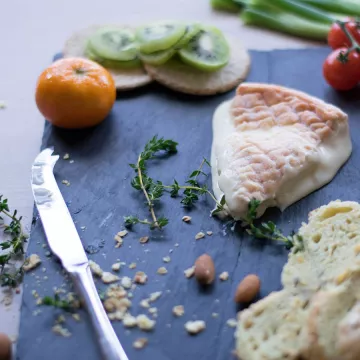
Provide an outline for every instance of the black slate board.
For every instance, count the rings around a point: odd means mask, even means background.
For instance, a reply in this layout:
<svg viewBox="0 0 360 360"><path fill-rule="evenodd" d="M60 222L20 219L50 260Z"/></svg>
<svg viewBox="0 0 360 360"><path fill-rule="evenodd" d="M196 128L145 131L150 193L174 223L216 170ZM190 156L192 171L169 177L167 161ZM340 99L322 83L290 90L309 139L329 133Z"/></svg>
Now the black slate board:
<svg viewBox="0 0 360 360"><path fill-rule="evenodd" d="M169 158L152 161L149 173L168 184L174 177L182 182L187 174L198 166L204 156L209 157L212 138L211 122L214 109L224 100L232 97L235 92L213 97L192 97L173 92L155 84L138 91L120 94L112 113L104 123L95 129L78 132L61 131L45 124L42 147L53 146L61 156L69 152L74 163L60 159L54 170L63 194L86 248L99 251L88 256L108 271L116 260L138 263L135 271L123 267L120 274L130 276L137 270L144 270L149 276L149 283L134 290L132 314L147 312L138 305L140 300L155 291L163 291L163 295L154 305L159 309L156 330L149 335L136 330L127 333L121 323L114 323L114 327L130 359L180 360L185 358L190 359L224 360L232 358L231 352L234 347L233 330L225 324L227 319L235 317L237 310L232 300L236 284L248 273L257 273L262 281L261 297L281 288L280 273L288 253L282 246L264 241L251 240L237 228L234 233L225 224L208 217L213 204L210 200L202 200L190 214L193 220L190 226L182 222L181 217L188 212L179 205L179 200L166 198L156 212L169 216L171 222L163 232L151 234L151 242L140 246L138 238L150 234L146 228L138 226L125 238L123 248L114 249L113 235L122 228L123 215L136 214L142 217L147 216L142 195L131 188L130 183L133 172L127 164L136 161L137 155L149 138L156 134L179 141L179 153ZM333 103L349 113L354 147L352 157L330 184L290 207L282 214L276 209L269 210L264 217L274 220L286 232L296 229L306 220L309 211L334 199L360 201L360 189L356 184L360 178L358 162L360 127L358 118L360 94L358 90L344 94L338 94L326 85L321 74L321 65L329 50L325 48L266 52L252 52L252 70L248 80L280 84L302 90ZM55 360L76 358L92 360L100 358L95 338L85 312L81 311L82 320L79 324L69 317L65 326L74 334L69 338L57 337L50 330L59 311L37 306L31 291L35 289L41 296L52 294L54 286L69 285L56 261L46 256L45 240L41 224L35 211L35 216L28 253L39 253L43 261L42 267L26 275L17 358L21 360L50 359ZM231 278L225 282L216 281L214 286L205 291L201 290L193 279L187 281L182 271L191 266L196 258L205 251L214 258L217 272L228 271ZM184 331L184 322L193 319L206 320L207 330L195 337L191 337ZM149 338L149 346L141 351L132 349L133 340L144 335ZM171 312L173 305L184 304L186 316L175 319ZM194 237L199 230L213 232L213 236L195 242ZM168 275L158 276L155 270L164 265L169 269ZM161 259L170 254L172 261L165 265ZM62 179L70 180L71 186L67 187L61 184ZM104 285L97 281L98 288L103 289ZM39 309L41 313L35 316L33 312ZM214 312L219 314L218 318L211 317Z"/></svg>

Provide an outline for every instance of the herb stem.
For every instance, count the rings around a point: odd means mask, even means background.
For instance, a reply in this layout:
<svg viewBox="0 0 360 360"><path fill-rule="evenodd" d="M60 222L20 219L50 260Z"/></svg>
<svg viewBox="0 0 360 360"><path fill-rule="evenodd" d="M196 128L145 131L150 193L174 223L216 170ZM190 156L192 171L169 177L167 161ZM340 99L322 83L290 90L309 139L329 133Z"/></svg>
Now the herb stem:
<svg viewBox="0 0 360 360"><path fill-rule="evenodd" d="M203 191L203 188L194 186L183 186L179 185L179 189L183 189L186 190L186 189L190 190L199 191ZM208 190L206 190L206 192L215 202L218 206L222 206L218 201L212 192ZM173 188L173 186L163 185L164 188L168 189Z"/></svg>
<svg viewBox="0 0 360 360"><path fill-rule="evenodd" d="M150 199L146 189L143 182L142 172L140 167L141 155L139 155L137 165L137 170L139 178L140 185L142 190L144 194L150 211L154 224L158 229L159 227L159 225L153 208L153 204ZM140 223L145 224L146 224L149 222L141 221L140 222Z"/></svg>

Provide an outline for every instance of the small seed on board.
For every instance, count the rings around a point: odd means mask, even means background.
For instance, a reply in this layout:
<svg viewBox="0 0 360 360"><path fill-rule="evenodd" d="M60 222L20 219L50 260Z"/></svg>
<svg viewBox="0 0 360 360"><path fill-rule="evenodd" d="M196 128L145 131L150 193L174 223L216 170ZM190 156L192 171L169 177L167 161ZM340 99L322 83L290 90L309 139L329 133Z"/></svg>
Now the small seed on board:
<svg viewBox="0 0 360 360"><path fill-rule="evenodd" d="M234 299L236 303L245 303L249 302L253 300L257 294L259 292L261 283L259 278L257 275L251 274L245 277L239 284L236 290Z"/></svg>
<svg viewBox="0 0 360 360"><path fill-rule="evenodd" d="M214 280L215 276L215 268L214 263L211 257L207 254L202 254L195 262L195 274L194 272L195 277L200 284L207 285L211 284Z"/></svg>

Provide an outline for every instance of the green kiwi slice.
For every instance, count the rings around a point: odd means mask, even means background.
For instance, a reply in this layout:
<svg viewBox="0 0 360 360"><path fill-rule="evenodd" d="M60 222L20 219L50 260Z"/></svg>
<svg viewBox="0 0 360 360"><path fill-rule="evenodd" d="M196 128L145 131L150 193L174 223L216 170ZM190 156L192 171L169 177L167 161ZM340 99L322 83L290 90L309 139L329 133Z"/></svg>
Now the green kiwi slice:
<svg viewBox="0 0 360 360"><path fill-rule="evenodd" d="M200 25L195 23L196 24L192 24L188 25L186 31L184 35L174 46L177 49L175 50L179 50L184 47L201 31L201 27Z"/></svg>
<svg viewBox="0 0 360 360"><path fill-rule="evenodd" d="M170 49L166 50L159 51L149 54L147 54L140 52L140 57L142 61L148 64L155 65L161 65L165 63L169 60L175 55L177 50L179 50L188 44L191 39L199 33L201 29L200 25L196 24L192 24L187 26L187 30L181 39L174 45Z"/></svg>
<svg viewBox="0 0 360 360"><path fill-rule="evenodd" d="M109 26L98 29L90 38L88 42L88 47L101 58L109 60L122 61L130 61L136 59L138 55L138 47L136 43L134 31L127 29L120 29L116 27L111 27Z"/></svg>
<svg viewBox="0 0 360 360"><path fill-rule="evenodd" d="M100 64L106 68L115 69L127 69L140 68L142 65L141 60L138 58L126 61L119 61L106 59L100 56L96 53L88 46L86 49L85 53L88 58Z"/></svg>
<svg viewBox="0 0 360 360"><path fill-rule="evenodd" d="M170 59L171 59L176 52L176 50L175 50L171 48L171 49L155 52L150 54L140 53L140 59L145 63L153 65L161 65L165 63Z"/></svg>
<svg viewBox="0 0 360 360"><path fill-rule="evenodd" d="M206 71L217 71L226 65L230 58L230 48L225 38L220 30L214 27L207 26L201 28L200 32L191 39L186 46L185 46L178 52L182 61L198 69Z"/></svg>
<svg viewBox="0 0 360 360"><path fill-rule="evenodd" d="M160 51L169 49L179 41L184 35L187 29L186 25L178 22L164 21L166 22L160 22L154 23L137 28L136 33L136 38L139 44L140 51L145 54L149 54Z"/></svg>

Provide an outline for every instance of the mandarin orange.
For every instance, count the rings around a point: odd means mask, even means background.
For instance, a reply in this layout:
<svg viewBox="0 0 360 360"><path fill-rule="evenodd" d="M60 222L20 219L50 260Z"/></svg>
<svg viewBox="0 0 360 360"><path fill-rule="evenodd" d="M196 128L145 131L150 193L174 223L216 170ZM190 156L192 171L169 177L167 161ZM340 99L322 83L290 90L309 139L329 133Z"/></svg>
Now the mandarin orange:
<svg viewBox="0 0 360 360"><path fill-rule="evenodd" d="M105 68L98 64L90 60L81 58L65 58L57 61L43 71L38 79L35 98L38 109L49 122L58 127L72 129L78 129L95 126L104 120L111 110L116 98L116 90L113 78Z"/></svg>

